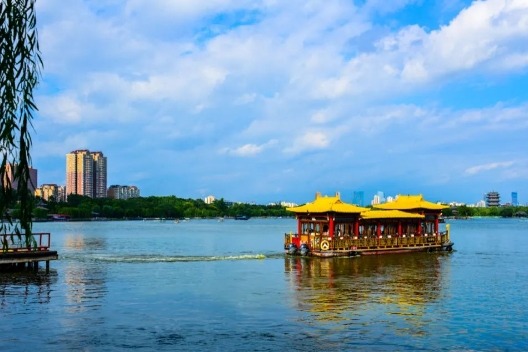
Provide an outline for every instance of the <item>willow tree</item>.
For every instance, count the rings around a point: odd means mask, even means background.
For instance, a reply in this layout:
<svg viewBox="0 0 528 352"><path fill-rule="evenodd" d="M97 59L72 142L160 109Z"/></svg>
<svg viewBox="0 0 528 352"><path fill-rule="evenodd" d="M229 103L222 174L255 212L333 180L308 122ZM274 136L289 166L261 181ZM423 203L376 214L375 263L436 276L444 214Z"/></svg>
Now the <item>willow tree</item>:
<svg viewBox="0 0 528 352"><path fill-rule="evenodd" d="M0 168L0 199L1 223L0 232L5 233L10 232L31 234L32 224L33 195L29 192L31 159L30 155L32 124L33 114L37 109L34 101L33 92L39 80L42 63L38 44L35 9L35 0L1 0L0 7L0 145L2 156ZM11 212L15 208L19 209L17 213L18 222L14 221ZM26 242L30 236L26 236Z"/></svg>

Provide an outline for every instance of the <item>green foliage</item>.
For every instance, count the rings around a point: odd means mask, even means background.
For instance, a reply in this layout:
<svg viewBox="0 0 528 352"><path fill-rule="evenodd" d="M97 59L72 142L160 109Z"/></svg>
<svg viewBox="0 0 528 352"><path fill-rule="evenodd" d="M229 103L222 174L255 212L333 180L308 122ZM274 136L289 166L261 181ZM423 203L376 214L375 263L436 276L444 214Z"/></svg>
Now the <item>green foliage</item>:
<svg viewBox="0 0 528 352"><path fill-rule="evenodd" d="M443 216L448 217L454 216L455 217L469 217L473 216L486 217L503 217L526 216L528 213L528 207L524 206L520 206L514 207L515 206L492 207L474 207L461 206L453 208L445 209L442 212Z"/></svg>
<svg viewBox="0 0 528 352"><path fill-rule="evenodd" d="M510 206L506 207L502 207L500 210L500 216L505 217L513 217L514 211L514 207Z"/></svg>
<svg viewBox="0 0 528 352"><path fill-rule="evenodd" d="M445 217L451 217L455 216L454 210L451 206L450 208L443 209L442 211L442 215Z"/></svg>
<svg viewBox="0 0 528 352"><path fill-rule="evenodd" d="M470 208L464 205L463 206L459 206L457 209L457 215L460 217L468 217L473 215L473 214L472 210L475 208Z"/></svg>
<svg viewBox="0 0 528 352"><path fill-rule="evenodd" d="M30 130L33 112L37 110L33 96L33 91L37 84L40 76L41 61L37 37L35 9L35 0L1 0L0 5L0 146L2 153L0 169L0 212L1 219L0 232L13 231L20 234L21 230L26 233L27 245L31 245L32 214L34 206L32 193L28 190L30 179L29 171L31 164L30 152L31 142ZM18 204L16 215L20 222L12 222L12 209ZM11 177L17 181L17 188L13 190Z"/></svg>
<svg viewBox="0 0 528 352"><path fill-rule="evenodd" d="M43 219L52 214L61 214L68 215L72 219L89 219L93 218L124 219L162 218L170 219L197 218L234 217L238 215L245 215L251 217L286 217L293 216L293 213L287 212L284 206L276 205L259 205L243 203L229 204L222 199L209 204L204 203L202 199L184 199L173 196L163 197L144 197L121 200L105 198L94 199L87 196L71 195L66 203L56 202L52 200L46 203L47 211L41 207L36 209L34 214L35 218ZM445 209L442 212L444 217L499 216L508 217L524 215L528 214L528 207L485 207L481 208L462 206Z"/></svg>
<svg viewBox="0 0 528 352"><path fill-rule="evenodd" d="M39 207L38 218L44 218L52 214L61 214L68 215L72 219L89 219L93 217L115 219L162 218L171 218L175 219L186 218L196 218L233 217L237 215L244 215L252 217L263 216L293 216L280 205L269 206L238 203L230 206L223 200L207 204L200 199L195 200L178 198L174 196L162 197L133 198L126 200L120 200L105 198L95 199L84 196L70 195L67 202L63 203L52 201L46 203L47 211L46 216Z"/></svg>

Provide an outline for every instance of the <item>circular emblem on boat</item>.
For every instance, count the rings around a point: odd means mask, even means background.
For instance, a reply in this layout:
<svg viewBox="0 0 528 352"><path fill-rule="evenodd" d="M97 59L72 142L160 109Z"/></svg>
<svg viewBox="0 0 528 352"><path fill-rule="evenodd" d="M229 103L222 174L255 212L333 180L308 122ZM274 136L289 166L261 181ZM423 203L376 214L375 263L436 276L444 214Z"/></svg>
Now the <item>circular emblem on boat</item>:
<svg viewBox="0 0 528 352"><path fill-rule="evenodd" d="M320 248L323 250L328 250L330 246L328 241L327 240L323 240L321 243Z"/></svg>

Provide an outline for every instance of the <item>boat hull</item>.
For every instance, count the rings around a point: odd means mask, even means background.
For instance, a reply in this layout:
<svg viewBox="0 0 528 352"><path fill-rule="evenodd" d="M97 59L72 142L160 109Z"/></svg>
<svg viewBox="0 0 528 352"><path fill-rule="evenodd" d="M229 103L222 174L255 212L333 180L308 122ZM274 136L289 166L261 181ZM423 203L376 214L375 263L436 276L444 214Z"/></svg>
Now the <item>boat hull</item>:
<svg viewBox="0 0 528 352"><path fill-rule="evenodd" d="M454 243L449 242L437 245L437 244L426 245L394 247L388 248L372 248L348 250L314 250L309 252L310 256L326 258L335 257L351 257L363 255L376 255L402 253L423 252L439 252L452 251ZM287 252L288 255L300 255L297 252L294 254L288 251Z"/></svg>

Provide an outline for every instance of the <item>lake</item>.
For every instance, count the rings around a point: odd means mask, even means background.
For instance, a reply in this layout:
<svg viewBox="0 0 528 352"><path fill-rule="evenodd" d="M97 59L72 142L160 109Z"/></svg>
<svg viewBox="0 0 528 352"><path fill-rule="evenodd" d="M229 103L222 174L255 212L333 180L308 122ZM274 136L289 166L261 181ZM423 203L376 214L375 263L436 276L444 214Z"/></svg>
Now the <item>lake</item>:
<svg viewBox="0 0 528 352"><path fill-rule="evenodd" d="M333 351L356 350L383 351L447 350L445 351L528 351L528 221L521 219L474 219L449 221L455 250L450 253L417 253L329 259L288 257L283 254L283 234L296 229L295 219L251 219L246 221L224 220L90 222L34 223L34 232L51 232L52 249L59 251L59 260L51 262L50 274L45 274L43 262L38 273L0 273L1 351L119 351L124 350L147 351Z"/></svg>

